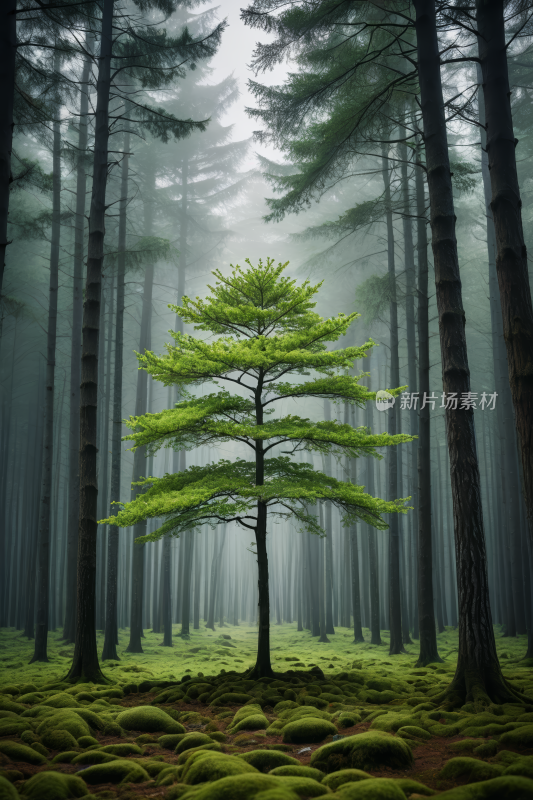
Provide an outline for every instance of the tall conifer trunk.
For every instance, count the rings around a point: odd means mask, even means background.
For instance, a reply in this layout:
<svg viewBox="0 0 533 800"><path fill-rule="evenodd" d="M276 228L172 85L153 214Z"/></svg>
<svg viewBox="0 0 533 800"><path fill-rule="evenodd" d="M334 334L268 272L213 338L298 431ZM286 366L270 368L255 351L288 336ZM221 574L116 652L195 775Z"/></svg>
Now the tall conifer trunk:
<svg viewBox="0 0 533 800"><path fill-rule="evenodd" d="M481 706L491 702L503 703L520 697L503 678L497 657L489 599L485 544L473 414L473 409L453 410L448 406L445 411L452 491L459 602L459 649L457 669L452 683L442 696L451 706L471 701ZM470 390L464 316L455 229L455 214L449 161L434 0L415 0L418 60L421 104L428 179L436 291L443 371L443 389L447 396L453 392L459 397Z"/></svg>
<svg viewBox="0 0 533 800"><path fill-rule="evenodd" d="M417 213L418 289L418 330L419 334L418 365L419 410L418 415L418 458L417 462L418 478L418 501L417 596L420 650L417 665L422 666L442 660L438 654L434 606L431 509L430 403L424 404L424 396L429 397L430 393L429 377L430 369L429 340L428 265L427 251L428 247L423 166L420 159L420 149L417 148L417 165L415 174Z"/></svg>
<svg viewBox="0 0 533 800"><path fill-rule="evenodd" d="M52 213L47 343L46 387L44 409L44 436L37 561L37 605L34 653L30 663L36 662L48 662L47 642L49 619L50 559L50 542L52 506L52 477L54 461L54 405L57 317L59 278L61 171L60 103L57 97L54 106L53 139L53 170ZM54 71L58 73L60 64L59 53L54 54Z"/></svg>
<svg viewBox="0 0 533 800"><path fill-rule="evenodd" d="M389 161L385 144L382 144L382 170L385 192L388 261L389 289L391 298L390 305L390 385L393 389L399 385L398 326L397 317L396 285L394 239L391 203ZM389 577L390 655L398 654L404 652L402 636L400 580L400 564L399 523L396 513L389 518ZM396 498L398 494L398 457L396 448L390 448L388 453L389 475L388 499ZM388 434L393 435L397 434L398 408L396 403L388 412Z"/></svg>
<svg viewBox="0 0 533 800"><path fill-rule="evenodd" d="M79 455L80 433L80 391L81 369L81 331L83 308L83 258L86 200L86 171L85 158L88 141L88 126L87 122L89 93L88 83L91 64L91 60L88 55L84 61L81 79L81 84L78 135L78 153L76 193L76 213L74 227L74 255L70 376L69 445L68 525L67 543L66 588L66 610L63 634L63 639L69 643L74 642L75 636L76 606L76 581L79 515ZM85 47L89 47L88 38Z"/></svg>
<svg viewBox="0 0 533 800"><path fill-rule="evenodd" d="M16 24L16 0L3 0L0 27L0 203L0 341L2 333L2 293L6 251L10 188L12 180L11 159L14 122L13 116L14 110L16 52L17 43Z"/></svg>
<svg viewBox="0 0 533 800"><path fill-rule="evenodd" d="M83 313L80 409L80 508L77 583L77 618L74 659L66 679L99 682L106 681L99 667L96 640L95 617L96 552L97 548L97 397L98 355L102 272L104 253L106 188L108 171L109 111L114 0L103 0L101 39L97 88L92 194L89 222L89 237L86 287Z"/></svg>
<svg viewBox="0 0 533 800"><path fill-rule="evenodd" d="M523 231L521 211L522 206L516 164L516 141L513 128L504 19L504 0L476 0L476 17L478 33L478 48L481 67L485 117L486 149L492 194L490 206L494 223L496 247L496 269L498 280L509 379L521 452L524 492L529 523L528 527L530 540L533 545L533 313L526 246Z"/></svg>

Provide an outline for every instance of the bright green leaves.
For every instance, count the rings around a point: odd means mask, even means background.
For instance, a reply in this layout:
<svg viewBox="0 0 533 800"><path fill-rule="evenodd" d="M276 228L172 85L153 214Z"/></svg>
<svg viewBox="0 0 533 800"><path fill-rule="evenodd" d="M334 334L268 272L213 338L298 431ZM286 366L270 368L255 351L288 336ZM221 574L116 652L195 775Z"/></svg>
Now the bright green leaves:
<svg viewBox="0 0 533 800"><path fill-rule="evenodd" d="M307 509L318 501L330 500L339 510L346 525L361 520L382 529L388 527L381 517L384 513L406 512L405 500L385 501L372 497L364 492L364 488L337 480L315 470L309 464L295 462L285 456L265 461L265 480L263 485L255 485L255 463L238 459L233 463L225 460L203 467L192 467L181 473L167 474L162 478L150 478L138 484L147 486L145 492L123 507L116 516L104 521L124 528L146 518L162 517L166 520L157 530L137 541L155 541L170 532L174 535L206 523L214 525L221 521L236 520L253 527L255 523L254 511L258 500L267 502L270 517L295 517L304 529L317 533L323 533L314 515Z"/></svg>

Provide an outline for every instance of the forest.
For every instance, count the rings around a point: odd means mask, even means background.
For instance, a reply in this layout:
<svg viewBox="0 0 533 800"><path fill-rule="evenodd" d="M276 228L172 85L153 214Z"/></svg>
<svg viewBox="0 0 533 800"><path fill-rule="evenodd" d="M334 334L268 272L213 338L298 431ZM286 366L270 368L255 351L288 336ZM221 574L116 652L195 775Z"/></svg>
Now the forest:
<svg viewBox="0 0 533 800"><path fill-rule="evenodd" d="M531 800L533 796L533 312L531 289L533 231L533 3L520 0L246 0L211 4L209 0L2 0L0 30L0 800L418 800Z"/></svg>

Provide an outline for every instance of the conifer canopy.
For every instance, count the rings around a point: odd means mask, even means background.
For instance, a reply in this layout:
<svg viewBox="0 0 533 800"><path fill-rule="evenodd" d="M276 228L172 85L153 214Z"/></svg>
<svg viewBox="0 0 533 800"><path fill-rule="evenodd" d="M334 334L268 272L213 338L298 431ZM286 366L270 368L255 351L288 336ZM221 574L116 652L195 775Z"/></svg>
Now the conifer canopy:
<svg viewBox="0 0 533 800"><path fill-rule="evenodd" d="M199 337L171 331L173 342L166 345L166 354L159 356L152 352L137 355L139 367L166 386L177 385L183 398L171 409L130 418L125 422L133 432L125 438L133 442L133 450L144 445L149 453L164 447L185 450L231 441L241 443L244 457L189 468L184 471L138 482L145 490L129 503L121 504L117 515L105 521L125 528L147 518L163 518L160 528L137 541L157 540L166 534L176 535L201 525L234 522L256 531L259 505L278 518L294 517L301 527L313 533L324 533L312 511L317 502L329 501L338 508L345 526L361 520L381 529L388 528L382 514L408 511L404 499L386 501L370 496L362 487L329 476L294 457L297 452L314 451L353 458L361 456L382 457L376 449L411 441L411 435L372 434L369 429L331 421L318 421L292 414L274 417L275 402L311 397L363 406L376 398L360 381L366 374L350 375L356 361L366 356L375 343L371 340L359 347L327 349L327 343L337 342L360 315L355 313L323 319L315 311L315 297L322 284L300 283L283 275L286 265L269 258L255 267L247 260L248 268L233 267L229 277L215 269L216 281L206 299L183 297L181 307L169 305L186 323L194 325ZM199 397L186 390L222 382L226 387ZM388 389L394 396L400 393L404 387Z"/></svg>

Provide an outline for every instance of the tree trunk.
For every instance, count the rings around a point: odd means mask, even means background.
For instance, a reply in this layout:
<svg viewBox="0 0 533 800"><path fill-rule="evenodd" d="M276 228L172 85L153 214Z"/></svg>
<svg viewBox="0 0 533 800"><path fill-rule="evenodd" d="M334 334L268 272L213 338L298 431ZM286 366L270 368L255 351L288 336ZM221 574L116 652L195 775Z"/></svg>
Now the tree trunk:
<svg viewBox="0 0 533 800"><path fill-rule="evenodd" d="M30 662L48 662L47 645L49 618L50 558L50 544L52 504L52 477L54 462L54 403L58 291L60 238L61 162L60 103L57 97L54 106L53 139L53 171L52 214L47 345L46 388L44 414L44 439L38 546L37 573L37 606L34 653ZM60 64L59 53L54 54L54 71L58 73Z"/></svg>
<svg viewBox="0 0 533 800"><path fill-rule="evenodd" d="M431 489L430 412L430 403L424 403L424 397L430 397L429 377L430 373L428 279L428 252L425 190L420 148L417 148L417 165L415 174L417 211L418 292L418 331L419 337L418 360L419 365L418 376L419 401L418 424L418 458L417 462L418 480L418 531L417 566L419 638L420 650L416 666L425 666L430 663L442 661L438 653L436 633L433 586L433 569L431 519Z"/></svg>
<svg viewBox="0 0 533 800"><path fill-rule="evenodd" d="M472 409L452 410L448 401L445 413L450 461L459 602L459 649L457 669L452 683L443 696L451 706L473 700L476 706L494 702L501 703L518 699L521 695L509 686L502 675L497 656L490 608L478 465ZM415 0L419 76L431 215L432 239L443 374L443 389L447 396L453 392L459 398L470 389L463 306L455 229L455 214L449 161L434 0Z"/></svg>
<svg viewBox="0 0 533 800"><path fill-rule="evenodd" d="M8 244L7 237L10 185L12 181L11 158L14 121L13 117L14 107L17 36L16 27L16 0L6 0L2 5L2 17L5 21L0 24L0 106L2 117L0 124L0 339L1 341L3 312L2 303L2 294L6 249Z"/></svg>
<svg viewBox="0 0 533 800"><path fill-rule="evenodd" d="M503 0L476 0L476 17L478 33L478 47L483 81L482 85L485 109L486 147L492 193L490 205L496 234L496 263L503 323L503 334L506 346L509 381L514 406L516 426L520 443L524 492L528 516L530 540L533 544L533 311L529 279L527 254L522 225L520 193L516 165L516 148L511 109L511 93L509 83Z"/></svg>
<svg viewBox="0 0 533 800"><path fill-rule="evenodd" d="M108 170L109 104L111 79L112 31L114 0L103 0L101 45L98 71L92 192L90 214L86 288L83 313L80 409L80 512L78 550L77 593L77 621L74 658L67 679L73 682L77 681L101 683L106 681L98 662L95 623L96 546L97 542L97 398L98 355L102 271L104 252L106 189Z"/></svg>
<svg viewBox="0 0 533 800"><path fill-rule="evenodd" d="M390 352L391 356L390 375L390 388L396 388L399 384L398 330L397 315L394 238L391 204L389 163L386 145L382 143L382 170L385 192L387 236L389 288L391 297L390 306ZM399 556L399 523L397 515L393 513L389 520L389 585L390 589L389 602L390 630L390 655L398 654L404 651L402 639L400 581ZM398 459L397 448L390 448L387 455L389 467L389 479L388 494L390 501L398 498ZM388 434L397 435L398 407L396 403L388 412Z"/></svg>
<svg viewBox="0 0 533 800"><path fill-rule="evenodd" d="M193 563L194 543L194 531L188 531L183 534L182 541L184 541L184 578L182 584L181 625L180 637L185 638L190 638L191 579Z"/></svg>
<svg viewBox="0 0 533 800"><path fill-rule="evenodd" d="M331 643L326 634L325 594L325 552L324 541L319 538L317 551L318 581L317 587L318 591L319 619L320 633L319 642L326 643Z"/></svg>
<svg viewBox="0 0 533 800"><path fill-rule="evenodd" d="M89 95L88 86L91 59L87 56L84 61L81 83L80 115L78 133L78 153L74 239L72 321L70 368L69 452L68 515L66 610L63 638L67 643L73 643L75 639L76 599L76 582L80 493L79 488L80 405L81 355L81 332L83 309L83 261L86 197L86 183L85 158L88 141L88 126L87 122ZM89 47L88 38L85 47Z"/></svg>
<svg viewBox="0 0 533 800"><path fill-rule="evenodd" d="M364 642L364 638L361 623L361 610L360 589L357 528L354 525L350 530L351 569L352 599L353 626L354 634L354 643Z"/></svg>
<svg viewBox="0 0 533 800"><path fill-rule="evenodd" d="M164 637L162 645L168 647L173 647L172 636L171 597L171 538L167 534L163 539L162 563L161 567L162 577L162 589L160 605L161 606L158 623L158 633L159 631L160 620L162 617L163 631Z"/></svg>

